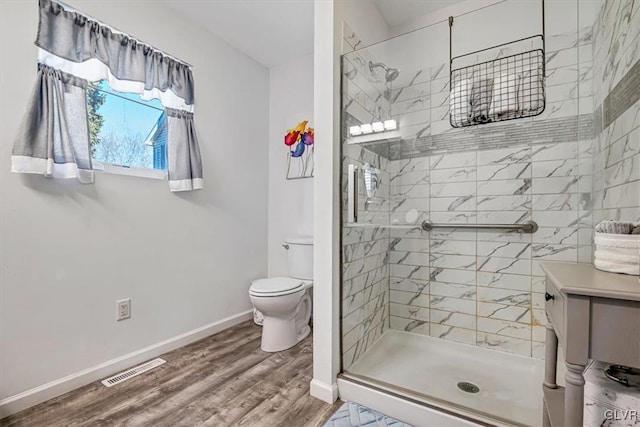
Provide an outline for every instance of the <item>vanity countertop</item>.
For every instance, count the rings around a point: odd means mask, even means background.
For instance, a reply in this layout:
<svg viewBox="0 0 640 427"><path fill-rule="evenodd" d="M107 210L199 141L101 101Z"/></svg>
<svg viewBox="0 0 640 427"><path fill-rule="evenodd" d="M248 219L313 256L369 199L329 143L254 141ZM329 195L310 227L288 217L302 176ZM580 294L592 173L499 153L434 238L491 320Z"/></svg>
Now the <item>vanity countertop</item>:
<svg viewBox="0 0 640 427"><path fill-rule="evenodd" d="M540 264L542 269L557 287L559 291L565 294L574 294L607 298L613 298L632 301L640 301L640 277L630 275L600 271L590 264L565 263L557 262L544 262Z"/></svg>

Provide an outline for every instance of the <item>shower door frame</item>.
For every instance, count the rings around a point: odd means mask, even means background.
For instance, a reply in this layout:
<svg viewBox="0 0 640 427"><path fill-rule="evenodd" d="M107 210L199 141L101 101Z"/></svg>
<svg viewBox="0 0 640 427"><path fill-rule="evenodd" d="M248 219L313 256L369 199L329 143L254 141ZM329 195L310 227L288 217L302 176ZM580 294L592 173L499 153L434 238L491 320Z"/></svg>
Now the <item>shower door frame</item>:
<svg viewBox="0 0 640 427"><path fill-rule="evenodd" d="M477 413L463 406L459 406L447 401L439 400L423 394L391 384L361 375L349 372L344 366L343 356L344 352L343 343L343 311L344 255L343 236L345 225L345 197L343 193L345 172L344 167L344 144L346 144L345 128L346 124L343 106L344 79L342 78L344 71L344 59L346 54L340 54L340 142L339 147L340 169L339 182L340 196L339 203L340 207L339 260L340 269L339 274L339 357L339 371L337 379L349 382L408 402L422 406L426 409L444 414L483 426L493 426L492 420L501 421L513 425L511 421L498 419L493 416ZM472 416L477 414L479 417Z"/></svg>
<svg viewBox="0 0 640 427"><path fill-rule="evenodd" d="M337 381L344 381L377 392L382 393L392 398L398 398L410 404L418 405L429 411L434 411L438 413L482 426L494 426L498 425L527 427L526 425L468 408L449 401L443 400L389 383L351 372L344 368L343 328L344 256L343 235L345 227L345 194L343 194L345 172L344 147L347 143L345 114L343 110L344 72L344 62L346 54L342 53L340 57L340 138L339 149L340 167L339 184L340 193L339 204L340 208L339 257L339 323L338 327L339 333L339 372L337 376ZM381 227L390 227L390 217L389 224Z"/></svg>

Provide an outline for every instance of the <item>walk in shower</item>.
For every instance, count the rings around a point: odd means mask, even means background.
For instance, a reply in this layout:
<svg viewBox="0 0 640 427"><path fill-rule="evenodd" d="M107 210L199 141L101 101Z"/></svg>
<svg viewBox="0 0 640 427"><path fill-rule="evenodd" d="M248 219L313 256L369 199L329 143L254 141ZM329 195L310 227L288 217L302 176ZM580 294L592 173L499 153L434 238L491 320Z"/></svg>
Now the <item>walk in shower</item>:
<svg viewBox="0 0 640 427"><path fill-rule="evenodd" d="M640 75L640 4L632 1L507 0L466 12L444 21L362 48L358 36L345 23L342 65L342 249L341 326L342 378L418 402L467 416L474 421L520 425L542 425L542 388L545 326L543 274L538 265L542 261L591 263L593 224L602 218L640 220L640 90L624 83ZM451 71L458 66L472 71L460 80ZM480 102L471 101L477 87L481 91ZM463 92L462 107L451 100ZM522 93L535 93L534 98L523 98ZM512 112L511 120L497 120ZM485 110L476 115L476 105Z"/></svg>

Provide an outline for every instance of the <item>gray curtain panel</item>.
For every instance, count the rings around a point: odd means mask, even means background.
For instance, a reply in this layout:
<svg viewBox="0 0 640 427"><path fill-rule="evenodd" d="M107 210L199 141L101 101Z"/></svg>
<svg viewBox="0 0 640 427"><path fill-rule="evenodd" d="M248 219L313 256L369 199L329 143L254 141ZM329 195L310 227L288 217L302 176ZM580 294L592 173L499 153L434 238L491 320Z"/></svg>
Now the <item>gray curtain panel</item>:
<svg viewBox="0 0 640 427"><path fill-rule="evenodd" d="M167 111L167 156L170 189L175 192L203 188L201 159L193 120L194 86L190 67L134 39L51 0L40 0L38 32L35 45L52 55L41 60L48 65L39 64L38 81L13 151L12 170L16 172L37 173L55 177L78 177L81 182L94 182L87 118L86 93L87 81L80 77L83 72L67 65L94 60L88 65L105 66L115 79L112 83L133 82L144 85L145 91L171 93L171 98L179 97L179 109L168 108L172 101L160 97ZM75 74L67 74L58 67Z"/></svg>
<svg viewBox="0 0 640 427"><path fill-rule="evenodd" d="M114 32L109 28L79 13L65 9L59 3L49 0L40 0L40 17L38 33L35 45L59 57L78 63L94 58L105 64L117 79L144 82L146 91L155 88L165 91L169 89L184 100L186 104L193 105L194 101L193 77L189 66L179 62L126 35Z"/></svg>
<svg viewBox="0 0 640 427"><path fill-rule="evenodd" d="M193 118L193 77L189 66L125 35L113 31L106 26L51 0L40 0L40 21L36 43L38 47L52 55L53 59L49 65L39 64L37 84L30 101L29 108L13 150L12 170L16 172L34 173L63 178L77 177L82 182L93 183L93 176L87 116L86 94L87 82L74 67L64 68L69 63L73 64L93 60L89 65L106 66L117 82L136 82L144 84L145 91L171 92L180 99L180 107L186 110L167 108L167 154L169 178L169 188L173 191L184 191L202 188L202 167ZM76 73L73 76L57 68Z"/></svg>
<svg viewBox="0 0 640 427"><path fill-rule="evenodd" d="M28 104L27 112L20 127L12 152L12 172L35 173L56 178L77 178L83 183L91 183L95 180L91 162L89 134L87 119L86 94L87 81L44 65L39 64L36 84Z"/></svg>
<svg viewBox="0 0 640 427"><path fill-rule="evenodd" d="M189 112L174 109L166 108L167 120L167 153L169 184L171 191L187 191L203 188L203 178L200 152L193 119L193 114Z"/></svg>

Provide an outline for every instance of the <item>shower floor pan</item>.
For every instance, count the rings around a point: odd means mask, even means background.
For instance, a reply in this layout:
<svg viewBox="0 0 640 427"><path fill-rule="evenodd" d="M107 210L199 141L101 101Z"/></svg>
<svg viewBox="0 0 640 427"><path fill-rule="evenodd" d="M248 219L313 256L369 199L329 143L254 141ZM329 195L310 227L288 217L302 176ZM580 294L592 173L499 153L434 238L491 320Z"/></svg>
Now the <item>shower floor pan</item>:
<svg viewBox="0 0 640 427"><path fill-rule="evenodd" d="M534 426L542 426L542 384L544 373L544 361L536 359L401 331L389 330L348 369L349 373L413 392L412 394L425 397L425 403L444 402L446 407L458 407L464 412L481 414L508 424Z"/></svg>

